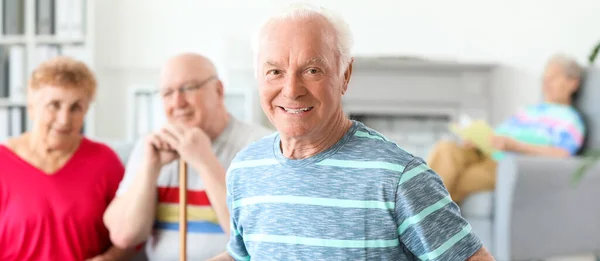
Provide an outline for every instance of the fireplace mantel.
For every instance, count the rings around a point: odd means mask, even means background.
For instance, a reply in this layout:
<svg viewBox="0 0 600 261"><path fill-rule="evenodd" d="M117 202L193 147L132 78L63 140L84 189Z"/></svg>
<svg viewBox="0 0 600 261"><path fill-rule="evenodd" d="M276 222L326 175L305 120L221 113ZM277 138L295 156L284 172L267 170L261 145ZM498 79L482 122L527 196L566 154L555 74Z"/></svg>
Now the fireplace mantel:
<svg viewBox="0 0 600 261"><path fill-rule="evenodd" d="M388 57L356 57L353 67L353 72L348 91L343 99L344 109L347 114L406 115L433 115L444 116L454 119L463 112L475 118L490 120L492 114L491 97L491 76L495 65L487 64L459 63L442 61L434 61Z"/></svg>
<svg viewBox="0 0 600 261"><path fill-rule="evenodd" d="M491 90L494 66L487 64L472 64L392 58L375 58L357 57L354 62L353 71L348 90L343 99L344 111L351 117L360 121L382 133L408 151L419 157L426 157L432 145L438 140L452 137L448 130L448 121L456 121L462 113L476 119L493 120Z"/></svg>

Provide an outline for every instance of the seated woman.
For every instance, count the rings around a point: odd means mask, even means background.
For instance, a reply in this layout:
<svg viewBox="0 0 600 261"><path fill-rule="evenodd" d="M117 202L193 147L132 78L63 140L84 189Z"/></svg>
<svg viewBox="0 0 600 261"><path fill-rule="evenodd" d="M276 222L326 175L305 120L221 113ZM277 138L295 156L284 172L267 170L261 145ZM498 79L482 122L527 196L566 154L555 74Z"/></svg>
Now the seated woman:
<svg viewBox="0 0 600 261"><path fill-rule="evenodd" d="M41 64L33 73L29 82L27 100L28 115L33 123L31 131L10 139L0 146L0 260L60 260L64 261L101 260L119 260L122 252L111 246L108 232L103 223L103 213L114 196L125 169L116 154L107 146L90 140L80 134L86 113L96 91L96 81L94 75L83 63L64 57L58 57Z"/></svg>
<svg viewBox="0 0 600 261"><path fill-rule="evenodd" d="M433 149L427 161L431 168L440 175L453 200L458 203L474 192L493 190L495 186L497 161L501 159L502 153L507 152L554 157L566 157L576 154L582 145L585 132L584 125L579 113L572 106L572 98L578 87L583 71L576 61L563 55L554 55L547 64L543 79L543 102L539 104L528 106L520 110L505 122L496 127L496 134L492 139L492 144L500 153L492 158L481 154L471 143L458 144L446 141L438 143Z"/></svg>

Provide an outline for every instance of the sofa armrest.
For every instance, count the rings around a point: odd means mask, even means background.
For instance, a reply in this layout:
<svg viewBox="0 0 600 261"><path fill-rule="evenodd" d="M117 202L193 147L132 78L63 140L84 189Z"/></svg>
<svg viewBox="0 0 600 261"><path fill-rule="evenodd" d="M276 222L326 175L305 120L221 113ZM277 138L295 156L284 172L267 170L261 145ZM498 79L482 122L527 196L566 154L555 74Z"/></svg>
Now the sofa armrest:
<svg viewBox="0 0 600 261"><path fill-rule="evenodd" d="M582 158L576 158L559 159L518 155L514 155L506 158L500 162L497 172L497 182L494 200L494 247L497 260L522 260L543 259L555 256L598 252L600 248L600 206L600 164L595 164L577 186L571 185L571 177L582 162Z"/></svg>

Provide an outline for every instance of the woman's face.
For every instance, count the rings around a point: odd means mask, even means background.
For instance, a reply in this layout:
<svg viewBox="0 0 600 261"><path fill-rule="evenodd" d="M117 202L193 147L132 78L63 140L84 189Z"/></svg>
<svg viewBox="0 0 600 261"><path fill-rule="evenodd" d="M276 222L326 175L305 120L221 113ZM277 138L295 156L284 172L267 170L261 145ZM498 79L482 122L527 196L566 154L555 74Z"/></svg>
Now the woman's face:
<svg viewBox="0 0 600 261"><path fill-rule="evenodd" d="M28 101L28 111L33 123L32 134L41 138L48 147L54 149L62 149L67 148L74 143L78 141L91 98L89 94L82 88L66 88L48 85L45 85L30 93Z"/></svg>

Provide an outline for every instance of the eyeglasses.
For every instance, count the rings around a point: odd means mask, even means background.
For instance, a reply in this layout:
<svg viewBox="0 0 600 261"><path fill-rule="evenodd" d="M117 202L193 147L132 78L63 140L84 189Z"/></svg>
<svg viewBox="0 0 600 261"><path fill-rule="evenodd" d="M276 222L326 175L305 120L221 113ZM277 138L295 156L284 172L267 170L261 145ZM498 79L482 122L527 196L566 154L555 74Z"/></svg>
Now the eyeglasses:
<svg viewBox="0 0 600 261"><path fill-rule="evenodd" d="M184 96L188 94L196 91L205 85L212 80L217 79L217 77L213 75L206 79L198 83L187 83L180 87L176 88L175 89L171 88L160 89L156 91L160 96L164 98L168 98L170 97L177 91L184 95Z"/></svg>

